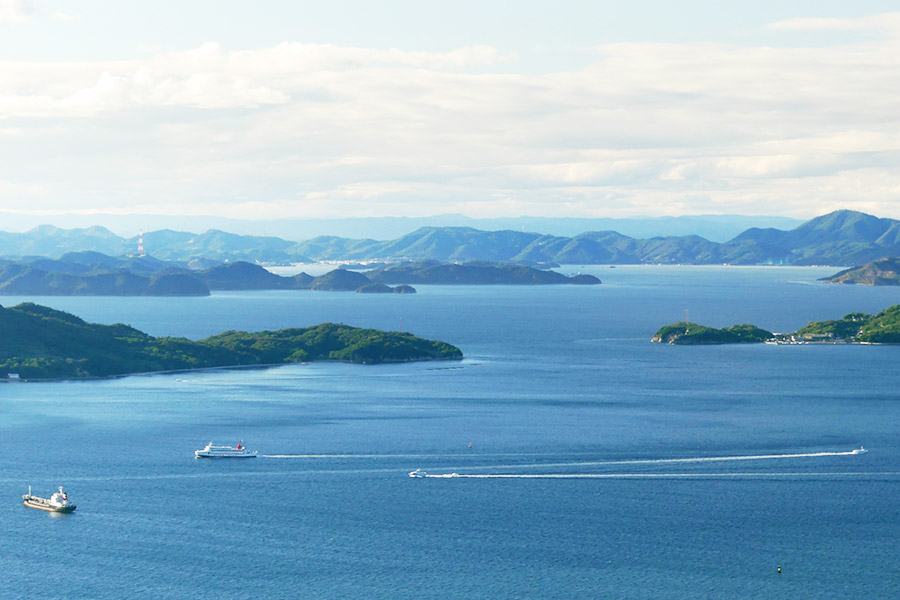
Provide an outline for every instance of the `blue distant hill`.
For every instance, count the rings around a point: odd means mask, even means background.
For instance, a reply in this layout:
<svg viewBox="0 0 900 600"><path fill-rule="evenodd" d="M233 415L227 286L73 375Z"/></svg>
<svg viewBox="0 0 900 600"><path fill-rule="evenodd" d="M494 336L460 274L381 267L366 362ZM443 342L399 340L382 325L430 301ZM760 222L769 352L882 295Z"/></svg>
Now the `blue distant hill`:
<svg viewBox="0 0 900 600"><path fill-rule="evenodd" d="M117 232L166 230L177 232L211 230L256 237L277 237L296 242L322 236L335 236L358 239L388 240L398 238L423 227L468 227L485 231L507 230L537 232L558 236L570 237L589 231L616 231L627 236L637 238L696 235L715 242L726 242L750 227L789 229L799 226L805 220L778 216L716 215L695 215L652 217L596 218L572 217L529 217L474 218L458 214L447 214L422 217L393 217L285 218L274 220L242 220L211 216L127 215L99 214L95 215L66 214L50 218L71 228L105 227ZM18 215L5 215L4 223L21 231L33 226L35 218Z"/></svg>
<svg viewBox="0 0 900 600"><path fill-rule="evenodd" d="M713 241L697 234L647 237L633 237L614 230L585 231L571 236L506 229L492 231L460 226L424 227L390 240L321 236L298 242L270 236L247 236L212 229L200 234L163 229L143 234L144 248L157 259L187 263L208 267L224 262L242 261L273 264L325 261L388 262L434 260L444 262L488 261L527 264L729 264L856 265L900 254L900 221L842 209L813 219L791 229L751 227L725 242ZM137 249L137 237L124 239L101 227L68 230L43 225L25 233L0 232L0 257L59 257L69 252L90 251L114 256L127 255Z"/></svg>
<svg viewBox="0 0 900 600"><path fill-rule="evenodd" d="M484 260L527 263L588 264L717 264L754 265L758 264L805 265L821 264L840 265L862 264L884 256L900 256L900 221L876 217L855 211L841 210L810 220L791 230L752 228L723 243L713 242L697 235L642 238L633 238L614 231L587 232L571 237L513 231L485 231L464 227L426 227L391 241L359 240L332 237L317 238L295 245L295 252L322 260L416 260L461 261Z"/></svg>
<svg viewBox="0 0 900 600"><path fill-rule="evenodd" d="M409 283L476 285L492 284L533 285L566 284L590 285L599 284L600 280L590 275L565 276L554 271L537 269L530 266L492 263L447 264L430 261L393 266L363 273L348 269L338 268L317 277L302 273L287 277L274 274L260 265L242 261L223 263L203 269L187 269L180 263L164 261L148 256L132 256L112 257L96 252L67 253L58 259L35 258L16 261L0 260L0 295L85 296L206 296L213 290L282 290L355 291L369 294L388 293L409 294L417 292ZM400 284L393 288L388 283Z"/></svg>

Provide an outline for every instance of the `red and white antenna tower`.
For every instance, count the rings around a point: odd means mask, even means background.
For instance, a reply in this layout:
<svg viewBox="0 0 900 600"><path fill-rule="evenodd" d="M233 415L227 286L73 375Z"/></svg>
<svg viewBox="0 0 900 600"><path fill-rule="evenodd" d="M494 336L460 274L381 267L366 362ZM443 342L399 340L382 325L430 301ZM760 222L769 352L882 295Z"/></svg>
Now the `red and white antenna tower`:
<svg viewBox="0 0 900 600"><path fill-rule="evenodd" d="M139 256L143 256L145 254L144 251L143 243L142 230L140 230L138 243L138 247L137 251Z"/></svg>

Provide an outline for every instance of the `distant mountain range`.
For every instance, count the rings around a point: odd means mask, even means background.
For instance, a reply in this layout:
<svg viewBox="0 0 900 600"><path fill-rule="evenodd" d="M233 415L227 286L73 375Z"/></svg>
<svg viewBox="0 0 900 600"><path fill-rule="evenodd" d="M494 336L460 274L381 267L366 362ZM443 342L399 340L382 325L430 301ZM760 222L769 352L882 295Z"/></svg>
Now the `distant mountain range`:
<svg viewBox="0 0 900 600"><path fill-rule="evenodd" d="M244 236L211 229L202 234L164 229L143 234L143 245L147 253L160 260L186 262L199 259L201 267L232 260L243 260L265 262L310 262L309 258L303 256L294 250L297 243L274 237ZM138 247L138 237L123 238L102 227L96 226L83 229L62 229L52 226L44 225L23 233L0 232L0 256L13 257L39 256L53 258L58 258L67 253L88 251L101 253L109 256L136 255Z"/></svg>
<svg viewBox="0 0 900 600"><path fill-rule="evenodd" d="M505 230L488 232L467 228L423 228L395 240L382 242L331 237L319 237L296 245L292 251L320 260L434 260L454 262L481 260L528 263L587 264L734 264L739 265L772 264L812 265L817 264L846 265L861 264L887 255L900 255L900 221L879 218L859 212L843 210L815 218L791 230L750 228L726 243L716 243L695 235L675 237L633 238L612 231L588 232L572 237L563 237Z"/></svg>
<svg viewBox="0 0 900 600"><path fill-rule="evenodd" d="M422 227L469 227L486 231L499 230L532 231L561 236L572 236L588 231L614 230L631 237L643 238L663 236L698 235L712 241L725 242L752 226L790 229L802 224L803 220L776 216L718 215L697 215L653 217L599 218L547 217L473 218L458 214L448 214L423 217L369 217L242 220L213 216L121 215L99 214L86 215L66 214L47 216L47 220L75 228L88 228L99 225L117 232L152 231L166 229L201 231L212 229L252 236L276 237L297 241L325 235L382 240L394 239ZM0 213L0 218L7 227L22 231L32 228L41 223L26 215Z"/></svg>
<svg viewBox="0 0 900 600"><path fill-rule="evenodd" d="M143 234L143 245L147 252L159 260L194 262L194 267L207 267L226 261L244 261L275 264L323 261L370 261L391 262L433 260L444 262L487 261L533 264L725 264L859 265L886 256L900 256L900 221L844 210L818 217L789 230L770 228L749 228L727 242L714 242L698 235L634 238L615 231L589 231L570 237L510 230L485 231L468 227L424 227L390 241L321 236L298 243L275 237L239 235L211 229L201 235L164 229ZM89 250L115 256L136 252L138 237L124 239L101 227L67 230L43 225L25 233L0 232L0 256L20 257L37 256L57 258L68 252Z"/></svg>

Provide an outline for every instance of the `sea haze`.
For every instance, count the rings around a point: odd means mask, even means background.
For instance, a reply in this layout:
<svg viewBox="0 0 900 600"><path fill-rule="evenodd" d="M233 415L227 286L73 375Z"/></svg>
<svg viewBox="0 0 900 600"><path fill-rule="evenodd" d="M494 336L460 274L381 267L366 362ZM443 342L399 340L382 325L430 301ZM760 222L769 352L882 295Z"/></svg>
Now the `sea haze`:
<svg viewBox="0 0 900 600"><path fill-rule="evenodd" d="M461 215L439 215L427 217L379 217L255 220L210 216L122 215L100 214L81 215L75 214L33 216L29 215L3 214L4 227L9 231L25 231L47 223L69 228L101 225L125 237L132 237L137 230L151 231L162 229L205 231L211 228L244 235L271 236L298 241L325 235L383 240L398 238L422 227L442 227L465 226L483 230L525 230L563 236L574 236L587 231L613 230L632 237L645 237L683 235L699 235L712 241L724 242L751 227L771 227L787 230L799 226L805 220L776 216L717 215L691 215L668 217L594 218L579 217L565 218L526 217L510 218L472 218Z"/></svg>
<svg viewBox="0 0 900 600"><path fill-rule="evenodd" d="M0 386L0 543L0 593L3 597L306 598L765 598L897 598L900 462L897 346L734 346L678 347L649 343L656 328L685 318L716 327L748 322L779 332L855 311L876 312L900 301L898 289L827 285L815 281L837 269L823 268L622 266L560 269L596 274L601 286L422 286L411 296L299 291L219 292L203 298L7 298L6 305L29 300L72 312L91 322L126 322L151 334L201 338L227 329L261 330L335 322L409 332L460 346L464 361L370 366L319 363L276 368L182 373L86 382L9 384ZM62 518L21 507L28 485L43 495L64 484L79 510ZM266 456L246 461L200 461L192 453L210 441L232 445L239 441ZM408 478L414 468L455 477ZM869 453L850 454L862 444Z"/></svg>

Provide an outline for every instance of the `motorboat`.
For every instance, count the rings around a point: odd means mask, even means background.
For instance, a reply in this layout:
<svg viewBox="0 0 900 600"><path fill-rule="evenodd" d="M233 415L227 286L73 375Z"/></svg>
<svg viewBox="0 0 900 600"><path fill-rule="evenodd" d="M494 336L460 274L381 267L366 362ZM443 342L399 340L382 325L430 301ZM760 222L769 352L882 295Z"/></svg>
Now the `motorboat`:
<svg viewBox="0 0 900 600"><path fill-rule="evenodd" d="M58 491L54 493L48 498L36 496L31 493L31 486L29 486L28 493L22 496L24 506L50 512L65 513L70 513L76 510L76 505L70 502L69 503L68 494L64 491L62 486L58 486Z"/></svg>
<svg viewBox="0 0 900 600"><path fill-rule="evenodd" d="M421 469L417 469L409 473L409 477L412 478L423 478L427 477L427 473L421 470Z"/></svg>
<svg viewBox="0 0 900 600"><path fill-rule="evenodd" d="M855 449L851 452L854 454L859 454L866 453L869 451L866 449L862 446L861 446L857 449Z"/></svg>
<svg viewBox="0 0 900 600"><path fill-rule="evenodd" d="M243 446L241 440L235 447L219 445L214 445L211 440L203 449L195 450L195 458L250 458L257 457L258 452L249 450Z"/></svg>

